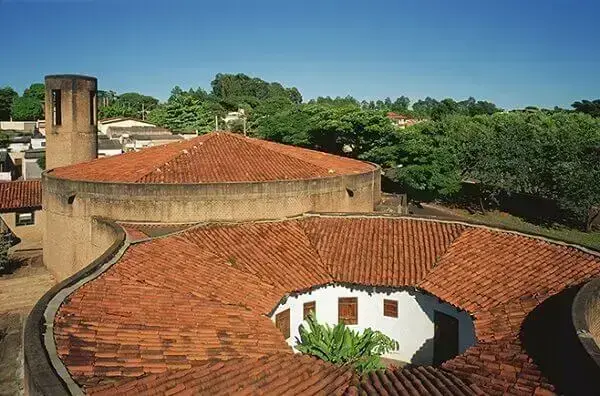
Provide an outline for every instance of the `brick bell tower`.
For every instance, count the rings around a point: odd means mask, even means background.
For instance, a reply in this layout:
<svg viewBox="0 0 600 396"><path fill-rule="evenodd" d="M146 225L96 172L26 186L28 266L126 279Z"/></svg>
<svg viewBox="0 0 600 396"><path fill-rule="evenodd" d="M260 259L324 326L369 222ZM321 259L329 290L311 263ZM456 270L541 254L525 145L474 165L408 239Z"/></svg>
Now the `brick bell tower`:
<svg viewBox="0 0 600 396"><path fill-rule="evenodd" d="M50 75L45 77L45 114L46 136L46 168L51 169L87 161L97 158L97 78L78 75Z"/></svg>

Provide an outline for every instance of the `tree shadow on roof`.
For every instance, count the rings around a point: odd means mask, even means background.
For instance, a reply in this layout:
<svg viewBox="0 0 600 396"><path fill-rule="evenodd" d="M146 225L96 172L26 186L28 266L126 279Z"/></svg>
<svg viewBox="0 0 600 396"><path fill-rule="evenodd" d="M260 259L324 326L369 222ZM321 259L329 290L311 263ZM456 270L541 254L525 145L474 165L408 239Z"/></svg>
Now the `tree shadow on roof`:
<svg viewBox="0 0 600 396"><path fill-rule="evenodd" d="M578 285L564 290L546 300L529 313L522 325L520 336L524 348L545 377L555 386L558 393L568 395L597 395L600 391L600 369L588 354L580 342L573 325L571 314L572 302L582 285Z"/></svg>

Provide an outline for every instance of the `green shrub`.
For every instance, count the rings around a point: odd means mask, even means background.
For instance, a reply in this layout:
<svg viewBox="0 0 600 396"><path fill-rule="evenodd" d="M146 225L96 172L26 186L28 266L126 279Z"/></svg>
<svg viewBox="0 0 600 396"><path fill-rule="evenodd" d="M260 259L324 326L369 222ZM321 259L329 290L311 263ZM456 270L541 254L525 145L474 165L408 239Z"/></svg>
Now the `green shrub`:
<svg viewBox="0 0 600 396"><path fill-rule="evenodd" d="M362 334L356 331L351 330L341 323L332 328L328 324L319 324L311 313L307 319L308 330L303 323L299 329L300 337L297 341L296 349L303 353L315 356L325 361L338 365L352 365L358 372L363 373L384 368L380 360L380 355L398 349L399 343L380 332L367 328Z"/></svg>
<svg viewBox="0 0 600 396"><path fill-rule="evenodd" d="M8 269L10 261L8 255L8 249L11 247L10 240L7 235L3 235L0 231L0 273L1 273Z"/></svg>

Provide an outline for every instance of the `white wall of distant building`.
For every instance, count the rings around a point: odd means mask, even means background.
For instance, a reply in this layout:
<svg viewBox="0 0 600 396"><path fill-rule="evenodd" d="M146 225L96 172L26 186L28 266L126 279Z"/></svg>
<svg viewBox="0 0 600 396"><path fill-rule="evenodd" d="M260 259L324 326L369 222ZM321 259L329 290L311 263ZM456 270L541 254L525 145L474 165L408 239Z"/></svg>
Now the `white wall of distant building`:
<svg viewBox="0 0 600 396"><path fill-rule="evenodd" d="M294 347L299 336L299 326L303 323L304 303L314 301L316 305L316 317L318 322L333 325L338 324L338 298L343 297L358 297L358 324L348 326L349 328L362 331L369 327L374 330L378 330L399 342L399 349L384 356L394 359L419 364L433 364L434 311L438 311L456 318L459 325L459 354L476 342L473 321L467 313L441 301L436 297L414 290L359 287L355 288L343 285L327 285L301 294L289 296L285 302L277 306L271 317L274 323L277 314L290 308L290 337L286 340L290 346ZM398 301L398 317L384 317L384 299Z"/></svg>
<svg viewBox="0 0 600 396"><path fill-rule="evenodd" d="M37 124L37 121L0 121L0 130L11 130L23 132L33 132Z"/></svg>
<svg viewBox="0 0 600 396"><path fill-rule="evenodd" d="M140 126L155 127L156 125L145 121L128 119L122 120L103 123L100 120L98 123L98 129L100 133L106 134L109 127L131 127Z"/></svg>

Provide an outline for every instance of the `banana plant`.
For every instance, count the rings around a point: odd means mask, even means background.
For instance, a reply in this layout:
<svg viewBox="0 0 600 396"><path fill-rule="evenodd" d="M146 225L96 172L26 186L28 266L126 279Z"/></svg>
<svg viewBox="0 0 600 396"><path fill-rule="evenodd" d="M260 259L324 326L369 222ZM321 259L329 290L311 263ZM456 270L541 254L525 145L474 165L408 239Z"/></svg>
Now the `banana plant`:
<svg viewBox="0 0 600 396"><path fill-rule="evenodd" d="M381 355L399 348L398 342L380 332L368 328L361 333L353 330L340 323L333 327L327 324L319 324L311 311L306 321L308 326L302 324L299 329L300 339L296 338L297 343L296 347L300 352L317 357L322 360L338 365L352 365L360 374L379 369L384 367L380 359Z"/></svg>

